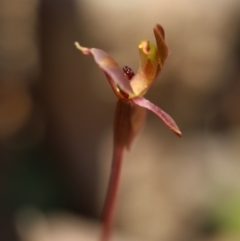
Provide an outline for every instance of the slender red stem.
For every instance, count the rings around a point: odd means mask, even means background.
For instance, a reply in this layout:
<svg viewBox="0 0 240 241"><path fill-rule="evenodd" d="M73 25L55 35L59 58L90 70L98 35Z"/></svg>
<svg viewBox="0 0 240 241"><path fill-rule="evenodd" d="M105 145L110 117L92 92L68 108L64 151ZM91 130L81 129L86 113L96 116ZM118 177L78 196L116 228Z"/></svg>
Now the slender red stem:
<svg viewBox="0 0 240 241"><path fill-rule="evenodd" d="M130 103L123 101L119 99L116 106L114 125L113 151L112 165L109 183L103 214L103 224L101 237L100 241L109 241L110 236L113 228L115 208L117 200L121 171L124 150L130 142L132 134L131 127L131 121L132 107Z"/></svg>
<svg viewBox="0 0 240 241"><path fill-rule="evenodd" d="M114 146L113 159L111 171L109 184L107 194L106 200L104 205L103 218L103 226L101 236L101 241L108 241L111 235L112 227L113 229L114 217L115 209L117 198L119 187L120 178L122 166L123 154L123 150L124 148L116 146L115 148Z"/></svg>

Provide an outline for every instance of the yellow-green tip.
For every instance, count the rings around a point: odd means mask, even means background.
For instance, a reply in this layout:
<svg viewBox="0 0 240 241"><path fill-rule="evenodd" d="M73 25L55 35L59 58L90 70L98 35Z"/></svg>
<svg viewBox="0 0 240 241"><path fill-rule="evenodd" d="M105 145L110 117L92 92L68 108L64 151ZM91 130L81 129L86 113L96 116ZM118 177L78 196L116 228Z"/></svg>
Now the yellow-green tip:
<svg viewBox="0 0 240 241"><path fill-rule="evenodd" d="M82 46L77 42L73 43L75 44L76 48L82 52L83 54L88 55L91 53L90 49Z"/></svg>

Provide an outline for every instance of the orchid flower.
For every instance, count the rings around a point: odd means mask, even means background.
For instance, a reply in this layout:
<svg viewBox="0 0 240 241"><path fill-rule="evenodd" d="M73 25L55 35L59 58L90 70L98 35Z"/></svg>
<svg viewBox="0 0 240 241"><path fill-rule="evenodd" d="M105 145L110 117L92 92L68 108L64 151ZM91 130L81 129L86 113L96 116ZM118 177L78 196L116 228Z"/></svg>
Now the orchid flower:
<svg viewBox="0 0 240 241"><path fill-rule="evenodd" d="M114 144L112 162L112 167L108 190L103 215L103 229L101 239L103 241L109 240L110 234L112 229L114 212L118 190L120 174L124 150L130 148L131 143L142 127L145 121L146 115L146 110L150 110L160 118L173 132L181 137L181 133L178 127L172 118L160 108L143 97L143 96L156 79L162 68L168 55L168 49L165 40L165 36L164 29L158 23L153 29L156 41L156 46L147 40L142 40L138 46L140 58L140 66L138 72L135 74L132 69L126 66L121 68L113 58L101 49L82 47L79 43L75 43L76 47L85 55L92 55L97 64L104 73L113 91L118 99L115 115L114 130Z"/></svg>

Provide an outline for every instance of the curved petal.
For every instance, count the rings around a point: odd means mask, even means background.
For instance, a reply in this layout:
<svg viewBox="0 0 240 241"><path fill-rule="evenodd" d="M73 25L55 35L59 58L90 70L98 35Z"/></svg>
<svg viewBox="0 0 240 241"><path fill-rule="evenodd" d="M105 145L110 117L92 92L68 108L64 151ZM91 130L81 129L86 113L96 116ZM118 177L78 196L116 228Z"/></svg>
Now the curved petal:
<svg viewBox="0 0 240 241"><path fill-rule="evenodd" d="M164 30L160 25L156 25L153 30L154 30L155 40L156 38L157 49L154 44L150 42L145 40L140 42L139 46L140 64L139 70L135 76L131 81L131 86L135 94L135 96L129 96L132 98L144 95L156 78L158 74L162 68L168 55L168 49L164 37Z"/></svg>
<svg viewBox="0 0 240 241"><path fill-rule="evenodd" d="M112 57L102 50L94 48L90 48L82 47L79 43L75 43L76 46L83 54L88 55L92 54L94 58L95 61L98 65L104 72L108 78L109 81L115 93L119 92L118 87L118 85L120 89L126 93L130 95L134 95L134 94L129 81L124 75L123 71Z"/></svg>
<svg viewBox="0 0 240 241"><path fill-rule="evenodd" d="M156 41L158 51L159 59L160 70L164 64L166 59L167 59L168 55L168 48L165 42L165 33L163 27L161 25L157 24L154 28L154 33Z"/></svg>
<svg viewBox="0 0 240 241"><path fill-rule="evenodd" d="M174 133L180 137L181 136L181 132L178 127L174 120L165 112L157 106L152 103L146 99L142 97L137 97L130 100L135 103L137 105L145 108L151 111L157 115Z"/></svg>
<svg viewBox="0 0 240 241"><path fill-rule="evenodd" d="M153 43L145 40L139 43L138 49L139 47L140 65L139 69L137 73L132 79L130 83L133 90L135 94L135 96L129 96L133 98L136 96L139 96L144 95L147 90L150 86L151 84L154 80L158 72L159 67L159 63L157 50Z"/></svg>
<svg viewBox="0 0 240 241"><path fill-rule="evenodd" d="M131 144L134 139L139 133L143 128L145 124L147 114L147 110L146 109L132 103L131 104L131 138L129 143L127 147L129 150L131 146Z"/></svg>
<svg viewBox="0 0 240 241"><path fill-rule="evenodd" d="M130 101L128 101L118 100L115 113L114 130L114 146L117 147L123 147L129 149L133 140L140 131L142 128L145 122L146 116L146 109L136 105Z"/></svg>

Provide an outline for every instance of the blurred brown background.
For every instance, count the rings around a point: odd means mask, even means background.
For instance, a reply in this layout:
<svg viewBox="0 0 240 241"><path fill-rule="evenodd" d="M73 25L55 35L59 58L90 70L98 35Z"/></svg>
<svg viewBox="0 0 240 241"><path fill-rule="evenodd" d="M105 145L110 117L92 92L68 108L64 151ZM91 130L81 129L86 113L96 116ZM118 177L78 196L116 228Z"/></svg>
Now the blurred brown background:
<svg viewBox="0 0 240 241"><path fill-rule="evenodd" d="M48 240L96 240L99 220L109 174L112 148L112 123L116 99L103 75L91 58L84 56L75 49L74 42L78 41L84 46L101 48L110 53L122 65L128 65L136 71L139 63L137 45L144 38L154 41L152 29L157 22L164 27L170 54L162 73L147 95L148 99L158 105L174 118L183 133L182 139L177 138L153 115L149 113L145 128L135 142L130 153L126 155L116 221L116 231L136 240L186 241L191 240L213 241L240 240L240 17L240 0L189 1L157 0L114 1L106 0L1 0L0 5L0 230L1 240L43 241Z"/></svg>

